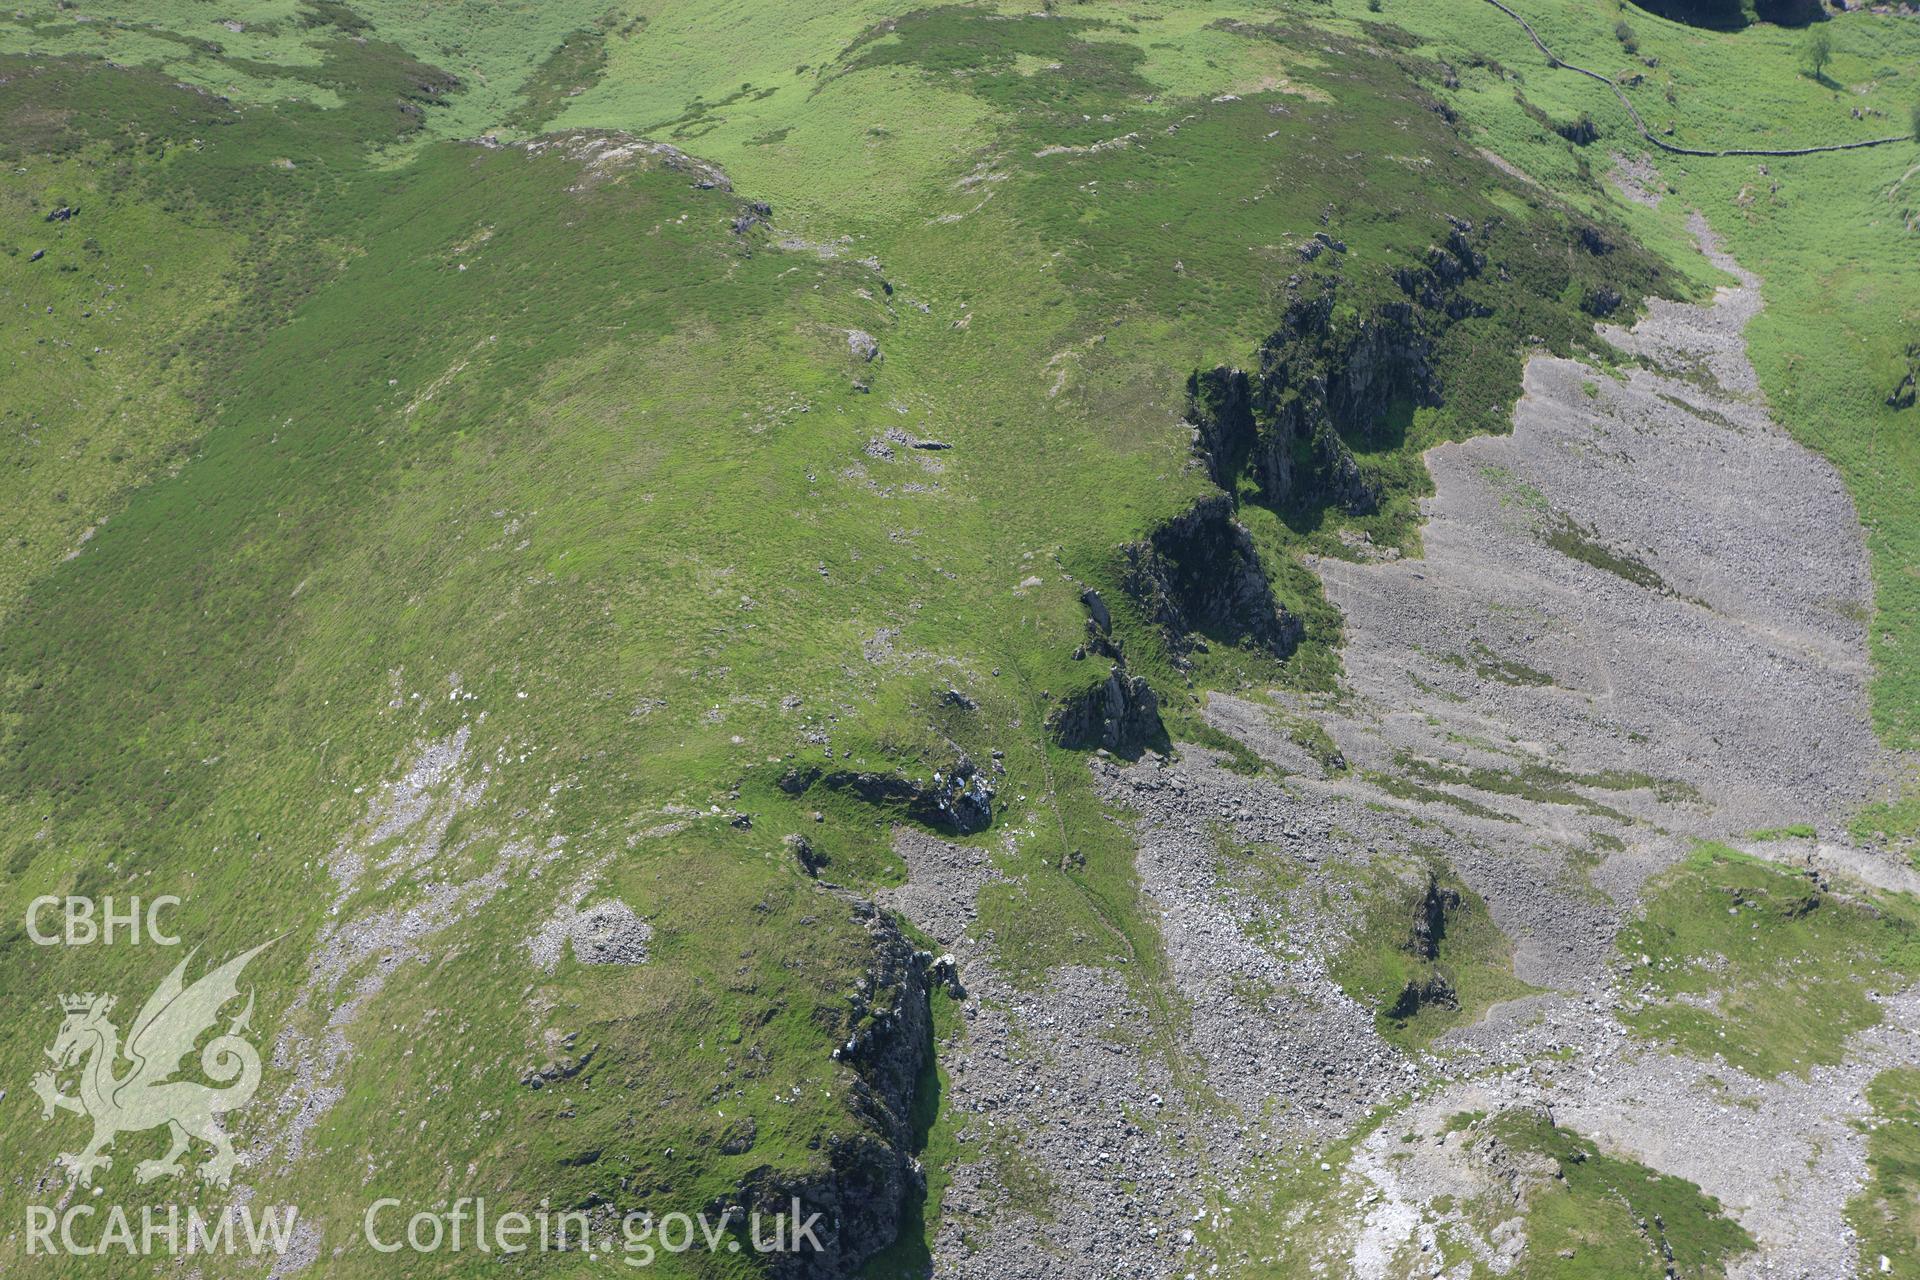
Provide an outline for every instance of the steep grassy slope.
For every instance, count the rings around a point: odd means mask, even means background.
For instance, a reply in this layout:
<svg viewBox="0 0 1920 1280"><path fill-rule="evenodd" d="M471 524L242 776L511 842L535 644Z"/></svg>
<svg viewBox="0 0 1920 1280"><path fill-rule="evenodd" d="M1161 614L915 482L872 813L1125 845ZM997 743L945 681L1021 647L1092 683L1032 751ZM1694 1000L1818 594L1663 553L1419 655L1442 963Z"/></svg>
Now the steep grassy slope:
<svg viewBox="0 0 1920 1280"><path fill-rule="evenodd" d="M1873 1114L1865 1123L1869 1131L1868 1149L1871 1177L1851 1206L1850 1220L1862 1238L1862 1262L1880 1271L1882 1258L1886 1260L1885 1273L1896 1273L1898 1268L1912 1265L1920 1239L1920 1222L1916 1222L1920 1148L1916 1146L1916 1089L1920 1087L1920 1073L1911 1068L1893 1068L1878 1075L1867 1091Z"/></svg>
<svg viewBox="0 0 1920 1280"><path fill-rule="evenodd" d="M254 334L236 305L198 336L223 376L200 385L207 434L189 466L141 492L8 621L8 1003L41 1006L55 991L152 985L150 952L52 953L29 944L17 923L38 893L178 893L182 931L214 956L289 934L254 970L277 1032L302 1026L288 1006L308 989L323 1020L333 1008L304 953L331 910L361 925L347 943L356 981L431 937L435 967L396 970L373 1018L349 1023L353 1054L299 1164L263 1167L253 1181L320 1220L357 1221L360 1166L375 1160L388 1190L429 1194L446 1167L472 1161L476 1185L577 1202L649 1185L702 1204L760 1168L805 1169L826 1135L848 1131L850 1073L827 1054L852 1028L846 997L870 967L865 936L841 902L819 898L775 856L777 833L740 833L685 802L723 798L721 781L652 785L652 777L722 779L685 762L738 753L716 727L700 741L648 750L651 671L677 651L647 635L720 635L747 611L728 577L726 536L753 541L753 519L723 504L705 529L686 527L684 504L653 523L645 491L669 466L695 488L764 503L770 482L805 489L803 460L737 481L753 424L715 432L781 397L845 385L848 289L813 291L835 266L780 283L787 265L731 230L744 205L651 160L603 172L584 190L576 158L442 144L390 173L360 173L296 206L305 246L338 245L286 322ZM430 742L450 743L468 797L437 856L356 896L328 870L389 777ZM658 918L652 967L607 973L567 963L548 981L526 944L584 871L664 824L675 833L609 871L607 886ZM243 134L229 151L190 152L128 177L152 200L161 184L199 203L244 171L274 172ZM528 1089L523 1075L586 1049L594 1066L573 1078L606 1104ZM11 1153L26 1168L67 1144L50 1126L8 1125ZM752 1156L714 1153L728 1106L760 1116ZM435 886L457 895L451 910L387 938L380 913L425 910ZM43 1029L24 1020L8 1048L11 1074L30 1077ZM593 430L612 402L660 431ZM605 564L626 562L646 598L604 588ZM247 1133L268 1147L287 1121L262 1108ZM394 1098L418 1133L402 1150L391 1142ZM688 349L730 375L702 386ZM644 1146L621 1143L636 1113L648 1116ZM636 654L623 688L608 682L622 650ZM266 277L303 264L268 249ZM580 315L595 315L602 343L581 342Z"/></svg>
<svg viewBox="0 0 1920 1280"><path fill-rule="evenodd" d="M282 936L257 964L260 1026L290 1037L241 1133L270 1154L245 1180L326 1225L327 1275L390 1274L351 1231L371 1185L382 1195L686 1209L770 1187L883 1179L898 1117L864 1070L831 1056L886 1003L872 922L797 865L781 837L804 832L832 881L857 893L900 878L888 828L903 813L829 774L928 779L970 761L996 787L997 830L977 835L1009 877L984 911L1009 971L1036 982L1062 963L1120 961L1150 985L1157 938L1137 899L1130 847L1046 722L1109 665L1083 656L1089 585L1111 605L1118 640L1177 723L1208 684L1329 682L1337 627L1299 553L1410 539L1422 447L1502 422L1528 342L1583 346L1596 287L1692 289L1631 239L1592 187L1552 196L1482 158L1446 105L1448 68L1373 19L1171 5L1048 16L986 8L350 4L169 4L116 20L30 4L0 19L0 145L16 179L0 197L0 337L11 487L22 513L0 576L0 996L39 1011L65 990L145 991L162 967L141 952L61 953L31 946L18 924L36 894L178 893L180 931L214 957ZM1192 643L1129 596L1126 552L1214 490L1190 451L1188 375L1285 348L1290 302L1330 285L1338 334L1402 304L1454 218L1474 226L1487 264L1459 317L1431 318L1433 394L1388 397L1342 441L1380 501L1358 516L1310 488L1283 502L1226 476L1299 647ZM653 926L646 966L601 968L528 945L575 907L615 896ZM8 1088L7 1163L37 1172L72 1141ZM22 1018L0 1052L0 1078L30 1079L52 1025ZM337 1067L309 1054L358 982ZM724 1275L751 1265L726 1254L674 1265ZM410 1274L468 1274L485 1260L446 1257ZM1671 219L1645 217L1647 244L1677 243ZM692 154L627 147L617 128ZM287 1118L336 1088L305 1129Z"/></svg>

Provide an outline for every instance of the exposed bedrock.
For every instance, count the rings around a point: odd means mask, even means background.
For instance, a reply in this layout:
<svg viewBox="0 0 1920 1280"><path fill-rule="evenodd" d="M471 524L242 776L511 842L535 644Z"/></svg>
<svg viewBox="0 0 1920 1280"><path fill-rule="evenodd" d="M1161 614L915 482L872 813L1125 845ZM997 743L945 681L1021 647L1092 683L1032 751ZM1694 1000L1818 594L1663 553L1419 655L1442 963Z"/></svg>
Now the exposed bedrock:
<svg viewBox="0 0 1920 1280"><path fill-rule="evenodd" d="M847 1105L865 1132L828 1141L821 1165L804 1171L763 1166L747 1174L739 1186L739 1205L766 1218L792 1214L797 1200L801 1219L818 1212L818 1251L805 1247L772 1255L768 1273L784 1280L826 1280L855 1273L866 1259L895 1240L911 1197L924 1187L924 1175L911 1150L915 1099L933 1051L928 989L931 956L913 946L890 917L869 903L855 901L852 908L872 938L870 969L861 979L835 1032L841 1043L834 1056L854 1067L855 1077Z"/></svg>
<svg viewBox="0 0 1920 1280"><path fill-rule="evenodd" d="M1196 637L1260 648L1282 657L1292 652L1303 632L1300 622L1277 604L1249 532L1233 516L1233 501L1224 493L1203 498L1187 511L1162 524L1144 540L1122 546L1122 587L1162 634L1175 658L1192 649Z"/></svg>
<svg viewBox="0 0 1920 1280"><path fill-rule="evenodd" d="M1073 657L1094 667L1086 684L1066 694L1048 718L1047 726L1056 743L1074 749L1100 747L1131 756L1147 745L1167 746L1166 734L1160 718L1158 698L1146 680L1130 671L1119 639L1113 634L1111 612L1098 592L1088 588L1081 597L1088 610L1087 639Z"/></svg>
<svg viewBox="0 0 1920 1280"><path fill-rule="evenodd" d="M1213 699L1206 718L1274 766L1253 776L1204 748L1089 761L1100 794L1133 822L1140 890L1157 923L1170 1002L1159 1009L1112 974L1062 969L1040 993L1011 989L992 971L993 941L969 905L996 872L978 851L913 834L900 842L912 876L893 898L954 951L967 982L966 1037L942 1052L963 1137L1000 1153L962 1162L948 1188L934 1274L960 1278L1162 1276L1236 1269L1194 1225L1199 1187L1244 1204L1273 1167L1347 1133L1381 1102L1408 1109L1375 1132L1335 1176L1380 1193L1357 1221L1335 1225L1331 1274L1381 1275L1380 1260L1416 1256L1451 1275L1474 1251L1431 1229L1459 1185L1517 1189L1530 1171L1462 1166L1465 1140L1446 1138L1454 1114L1552 1104L1560 1120L1608 1150L1696 1181L1761 1242L1739 1277L1852 1275L1857 1261L1843 1208L1864 1175L1863 1086L1880 1067L1913 1058L1915 994L1887 997L1885 1024L1860 1035L1844 1066L1766 1082L1635 1039L1614 1015L1622 978L1613 939L1651 876L1686 854L1693 836L1741 841L1752 830L1808 822L1833 833L1891 770L1866 713L1868 564L1857 517L1837 473L1772 421L1745 356L1742 330L1759 305L1757 282L1745 275L1707 307L1655 302L1638 325L1602 335L1642 361L1620 376L1545 355L1530 360L1513 433L1434 449L1422 559L1317 566L1347 622L1342 696L1280 715L1257 695ZM1379 1014L1436 1012L1467 1000L1470 971L1440 959L1467 931L1468 890L1513 945L1513 975L1536 989L1442 1033L1429 1054L1385 1038ZM1223 484L1256 472L1263 415L1257 376L1219 369L1193 379L1199 437ZM1372 917L1414 965L1412 981L1363 1000L1334 978L1367 912L1350 888L1360 870L1405 875L1405 906ZM1164 626L1231 609L1195 580L1176 530L1135 551ZM1331 734L1348 768L1325 766L1285 728L1306 715ZM1224 495L1194 517L1234 565L1231 505ZM1049 1189L1044 1221L1012 1208L1008 1170ZM1516 1222L1479 1259L1510 1258L1525 1241ZM1847 850L1872 883L1895 878L1870 850ZM1408 1165L1402 1133L1429 1135ZM1396 346L1382 335L1364 346L1379 361Z"/></svg>
<svg viewBox="0 0 1920 1280"><path fill-rule="evenodd" d="M948 768L936 770L926 782L895 774L872 771L839 770L827 771L814 767L789 769L777 784L790 795L799 795L817 785L852 794L865 803L896 812L926 826L966 834L983 830L992 824L995 789L984 773L963 756Z"/></svg>
<svg viewBox="0 0 1920 1280"><path fill-rule="evenodd" d="M1157 737L1164 738L1156 696L1145 679L1128 671L1123 660L1116 660L1109 666L1105 678L1068 697L1050 719L1049 726L1059 744L1071 748L1103 747L1116 753L1130 754Z"/></svg>
<svg viewBox="0 0 1920 1280"><path fill-rule="evenodd" d="M1440 404L1443 392L1432 360L1437 343L1451 323L1488 312L1463 287L1486 270L1485 235L1464 219L1450 218L1446 241L1429 247L1420 266L1400 268L1394 277L1406 300L1376 304L1354 317L1337 308L1337 283L1327 278L1295 286L1280 323L1261 346L1255 372L1223 367L1193 373L1189 380L1189 418L1196 430L1195 442L1215 482L1232 493L1243 475L1251 478L1263 504L1277 507L1326 502L1358 516L1376 510L1381 496L1357 467L1348 440L1380 443L1412 407Z"/></svg>

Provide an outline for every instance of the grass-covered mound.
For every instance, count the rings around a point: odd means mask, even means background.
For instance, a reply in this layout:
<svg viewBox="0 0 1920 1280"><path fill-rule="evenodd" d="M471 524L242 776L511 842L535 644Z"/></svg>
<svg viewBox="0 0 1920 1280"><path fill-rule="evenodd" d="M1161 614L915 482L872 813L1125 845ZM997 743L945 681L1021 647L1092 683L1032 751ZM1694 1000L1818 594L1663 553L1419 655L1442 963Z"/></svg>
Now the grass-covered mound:
<svg viewBox="0 0 1920 1280"><path fill-rule="evenodd" d="M1372 869L1361 897L1362 919L1353 937L1331 966L1331 975L1348 993L1374 1011L1382 1036L1403 1047L1424 1047L1445 1030L1477 1021L1491 1005L1535 991L1513 975L1513 946L1489 915L1483 899L1437 867L1380 867Z"/></svg>
<svg viewBox="0 0 1920 1280"><path fill-rule="evenodd" d="M1631 1029L1701 1057L1717 1057L1757 1075L1800 1074L1842 1060L1849 1035L1879 1022L1884 1014L1874 995L1907 984L1920 969L1920 909L1904 895L1855 893L1822 887L1810 874L1766 863L1724 846L1707 844L1654 884L1637 917L1616 939L1629 997L1621 1015Z"/></svg>
<svg viewBox="0 0 1920 1280"><path fill-rule="evenodd" d="M1486 1132L1521 1156L1543 1157L1552 1163L1552 1177L1530 1190L1526 1208L1527 1247L1517 1274L1542 1280L1684 1277L1688 1280L1704 1280L1725 1275L1727 1265L1755 1247L1752 1237L1723 1211L1719 1203L1685 1178L1659 1173L1635 1161L1603 1153L1591 1140L1556 1124L1540 1112L1516 1109L1502 1112L1483 1123Z"/></svg>

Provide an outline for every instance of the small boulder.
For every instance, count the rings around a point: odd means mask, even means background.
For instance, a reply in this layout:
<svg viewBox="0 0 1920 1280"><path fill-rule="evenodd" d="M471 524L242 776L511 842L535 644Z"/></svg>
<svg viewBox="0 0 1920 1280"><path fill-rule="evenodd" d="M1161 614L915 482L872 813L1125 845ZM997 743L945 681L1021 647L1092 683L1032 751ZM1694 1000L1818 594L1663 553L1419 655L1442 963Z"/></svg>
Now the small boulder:
<svg viewBox="0 0 1920 1280"><path fill-rule="evenodd" d="M825 854L814 847L806 836L798 833L793 833L783 837L783 844L808 876L817 879L821 870L829 864L830 860Z"/></svg>

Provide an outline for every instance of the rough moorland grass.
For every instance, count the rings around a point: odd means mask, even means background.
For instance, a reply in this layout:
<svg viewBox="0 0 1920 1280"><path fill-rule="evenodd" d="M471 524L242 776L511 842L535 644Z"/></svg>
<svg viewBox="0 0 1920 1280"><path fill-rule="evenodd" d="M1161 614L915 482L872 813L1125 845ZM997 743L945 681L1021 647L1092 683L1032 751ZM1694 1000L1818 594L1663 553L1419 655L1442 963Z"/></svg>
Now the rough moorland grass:
<svg viewBox="0 0 1920 1280"><path fill-rule="evenodd" d="M1703 843L1687 860L1656 882L1636 919L1621 931L1616 943L1623 965L1631 965L1633 996L1622 1018L1639 1035L1670 1042L1695 1057L1717 1057L1757 1075L1770 1076L1841 1062L1849 1035L1880 1022L1883 1012L1869 993L1902 984L1920 969L1920 910L1900 895L1847 896L1818 889L1806 875L1768 864L1724 846Z"/></svg>
<svg viewBox="0 0 1920 1280"><path fill-rule="evenodd" d="M1867 1138L1868 1181L1848 1204L1847 1218L1858 1235L1862 1274L1903 1274L1920 1261L1920 1068L1893 1068L1877 1074L1867 1088L1867 1099L1872 1109Z"/></svg>
<svg viewBox="0 0 1920 1280"><path fill-rule="evenodd" d="M77 549L98 520L116 508L126 491L184 458L182 452L197 433L191 357L182 354L178 338L230 303L238 237L219 228L199 225L118 182L108 147L59 158L18 157L0 191L0 402L0 507L8 512L0 556L0 617L31 581Z"/></svg>
<svg viewBox="0 0 1920 1280"><path fill-rule="evenodd" d="M1516 1151L1552 1159L1558 1174L1530 1191L1526 1215L1527 1248L1519 1273L1533 1280L1610 1280L1632 1277L1683 1277L1699 1280L1725 1275L1726 1265L1754 1247L1753 1239L1714 1199L1689 1180L1657 1172L1635 1161L1602 1153L1594 1143L1571 1130L1554 1125L1543 1112L1508 1110L1476 1126Z"/></svg>
<svg viewBox="0 0 1920 1280"><path fill-rule="evenodd" d="M1797 839L1815 839L1818 835L1817 830L1812 824L1791 824L1785 827L1766 829L1752 832L1747 836L1750 841L1764 842Z"/></svg>
<svg viewBox="0 0 1920 1280"><path fill-rule="evenodd" d="M612 11L590 0L546 0L503 5L470 0L428 3L423 0L242 0L214 7L191 0L163 0L84 13L48 0L35 0L0 11L0 49L49 55L78 54L161 70L168 78L251 104L303 101L330 108L353 102L353 88L333 83L325 68L331 46L342 37L369 40L407 49L412 55L459 78L464 88L432 125L435 137L472 137L491 127L532 126L518 115L529 92L538 96L543 67L551 71L554 53ZM615 29L629 34L645 24L624 18Z"/></svg>
<svg viewBox="0 0 1920 1280"><path fill-rule="evenodd" d="M217 956L284 932L294 938L257 962L259 1025L279 1027L334 889L321 863L420 744L468 727L488 792L432 874L456 885L479 875L516 836L628 854L605 869L602 886L657 919L655 963L641 969L532 968L524 943L565 885L518 877L421 965L400 966L360 1024L345 1092L295 1175L255 1183L334 1227L358 1220L369 1163L392 1194L435 1195L452 1168L506 1200L620 1198L637 1185L697 1207L763 1163L800 1169L847 1121L846 1072L825 1057L863 963L864 935L841 901L796 878L773 827L742 833L708 810L751 762L728 715L827 719L695 693L770 610L768 629L817 637L820 608L780 598L789 563L888 548L885 523L856 511L872 543L772 548L753 603L728 562L751 544L750 506L805 500L813 450L857 457L862 431L835 441L774 432L787 396L849 395L844 328L870 317L840 268L816 263L803 275L729 231L738 203L664 171L569 193L579 169L568 159L443 144L391 172L335 170L284 196L275 213L346 252L293 290L291 324L261 301L211 314L199 336L221 350L188 388L209 417L192 464L132 495L78 557L38 582L0 634L8 697L3 739L6 995L22 1019L5 1052L8 1074L27 1078L51 1028L37 1017L59 990L110 989L133 1001L163 975L140 953L55 954L28 944L17 922L38 892L179 893L182 931ZM332 155L334 117L294 112L275 129L243 122L131 168L129 188L214 226L274 203L277 155ZM551 1053L551 1032L600 1049L572 1089L536 1094L518 1080ZM718 498L705 532L645 496L669 468ZM5 1126L9 1162L38 1169L73 1136L26 1120ZM721 1110L757 1115L760 1137L749 1156L720 1155ZM338 1231L337 1275L380 1274L383 1263ZM8 118L47 105L52 81L16 75ZM419 887L407 879L353 900L350 912L405 905ZM84 145L110 145L126 117L69 117ZM128 290L129 322L163 326L167 297ZM801 454L750 473L741 460L757 439ZM870 628L854 619L833 647L854 650ZM260 244L263 285L289 265ZM265 1111L245 1119L252 1140L272 1131ZM646 1115L646 1142L628 1143L633 1116Z"/></svg>
<svg viewBox="0 0 1920 1280"><path fill-rule="evenodd" d="M1407 778L1423 783L1459 785L1487 793L1509 796L1537 803L1567 805L1596 816L1627 824L1631 819L1612 806L1593 799L1586 791L1618 793L1646 790L1665 803L1681 803L1698 797L1692 786L1676 780L1655 778L1638 772L1613 770L1591 773L1572 772L1541 760L1525 760L1512 769L1462 765L1398 752L1394 762Z"/></svg>

